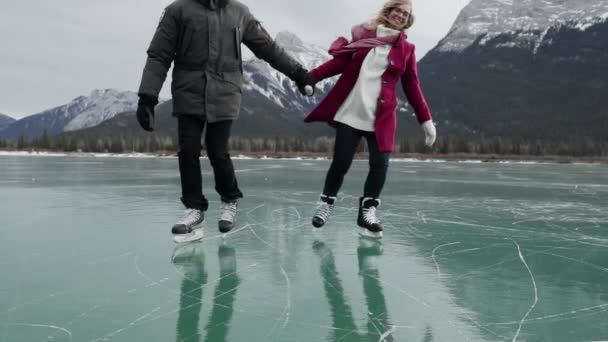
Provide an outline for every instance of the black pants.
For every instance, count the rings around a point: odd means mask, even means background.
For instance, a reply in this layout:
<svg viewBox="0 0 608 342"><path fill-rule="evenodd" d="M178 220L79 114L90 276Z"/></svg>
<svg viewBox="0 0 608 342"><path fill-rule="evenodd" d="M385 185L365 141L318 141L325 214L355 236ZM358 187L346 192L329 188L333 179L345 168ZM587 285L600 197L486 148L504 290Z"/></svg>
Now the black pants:
<svg viewBox="0 0 608 342"><path fill-rule="evenodd" d="M181 179L182 193L181 201L188 209L197 209L205 211L208 209L208 202L202 192L202 179L200 162L201 140L203 130L206 124L205 143L208 156L214 172L215 188L224 202L231 202L243 197L238 187L234 169L228 150L228 144L232 121L223 121L215 123L207 123L201 118L196 116L178 115L179 166Z"/></svg>
<svg viewBox="0 0 608 342"><path fill-rule="evenodd" d="M358 130L342 123L338 123L336 130L336 137L333 160L326 178L323 194L329 196L335 197L343 183L344 177L351 165L358 146L362 137L367 139L370 158L369 163L370 169L364 187L364 197L379 198L381 192L385 183L389 162L390 152L379 152L378 146L374 132L369 132Z"/></svg>

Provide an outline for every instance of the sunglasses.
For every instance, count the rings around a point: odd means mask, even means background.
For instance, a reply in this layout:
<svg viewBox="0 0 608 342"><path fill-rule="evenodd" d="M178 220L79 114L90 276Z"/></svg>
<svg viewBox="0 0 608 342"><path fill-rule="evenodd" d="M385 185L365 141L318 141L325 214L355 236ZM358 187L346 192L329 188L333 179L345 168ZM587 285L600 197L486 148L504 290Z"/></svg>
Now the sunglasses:
<svg viewBox="0 0 608 342"><path fill-rule="evenodd" d="M407 17L411 14L407 11L405 11L400 8L396 7L394 8L392 8L391 11L395 11L398 14L400 14L406 17Z"/></svg>

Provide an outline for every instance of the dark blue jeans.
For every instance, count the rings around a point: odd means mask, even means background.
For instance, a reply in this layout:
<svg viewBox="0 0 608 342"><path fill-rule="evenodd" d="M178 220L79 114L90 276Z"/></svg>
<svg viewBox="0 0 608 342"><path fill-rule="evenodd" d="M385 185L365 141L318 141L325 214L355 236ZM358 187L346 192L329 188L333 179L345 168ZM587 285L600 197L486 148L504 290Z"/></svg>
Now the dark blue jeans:
<svg viewBox="0 0 608 342"><path fill-rule="evenodd" d="M327 175L323 192L324 195L335 197L343 184L344 177L348 171L351 165L358 146L362 137L366 137L369 151L369 171L364 188L364 197L379 198L385 183L389 162L390 152L379 152L375 132L370 132L362 131L338 122L336 129L336 137L333 160Z"/></svg>
<svg viewBox="0 0 608 342"><path fill-rule="evenodd" d="M223 121L215 123L206 123L201 117L188 115L178 115L179 165L182 190L182 202L186 208L206 211L209 204L202 191L202 179L200 161L201 141L203 130L206 125L205 142L208 156L214 172L215 188L224 202L230 202L243 197L236 180L234 168L228 150L228 144L233 121Z"/></svg>

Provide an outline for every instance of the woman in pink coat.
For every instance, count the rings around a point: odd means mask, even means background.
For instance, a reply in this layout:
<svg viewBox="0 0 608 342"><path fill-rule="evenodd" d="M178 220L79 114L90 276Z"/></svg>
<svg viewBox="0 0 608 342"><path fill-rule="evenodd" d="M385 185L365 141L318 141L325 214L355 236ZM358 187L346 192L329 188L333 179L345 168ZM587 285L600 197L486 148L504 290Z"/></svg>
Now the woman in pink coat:
<svg viewBox="0 0 608 342"><path fill-rule="evenodd" d="M376 215L376 211L381 202L379 198L385 182L390 155L393 150L397 123L397 84L400 80L408 100L425 132L427 146L434 144L436 133L430 111L420 87L413 44L409 43L404 32L414 23L411 0L388 0L375 19L367 23L353 27L351 43L341 36L331 45L329 52L334 58L309 72L315 82L340 74L340 78L324 100L304 119L308 122L317 121L326 122L337 129L334 155L317 208L312 220L313 225L318 228L323 226L329 218L345 175L350 167L361 138L366 138L370 155L369 161L370 169L365 183L363 196L359 200L358 226L364 229L362 233L381 238L383 229Z"/></svg>

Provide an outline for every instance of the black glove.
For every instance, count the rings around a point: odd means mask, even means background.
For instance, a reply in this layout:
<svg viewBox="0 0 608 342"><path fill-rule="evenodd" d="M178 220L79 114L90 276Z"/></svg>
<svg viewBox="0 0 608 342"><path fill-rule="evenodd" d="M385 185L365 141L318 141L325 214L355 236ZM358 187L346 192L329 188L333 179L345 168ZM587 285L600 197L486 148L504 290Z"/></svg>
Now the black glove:
<svg viewBox="0 0 608 342"><path fill-rule="evenodd" d="M300 67L294 71L292 75L292 79L296 84L300 93L304 96L311 96L314 94L316 82L306 69ZM313 90L313 94L307 94L305 90L306 86L311 86Z"/></svg>
<svg viewBox="0 0 608 342"><path fill-rule="evenodd" d="M152 96L144 94L139 94L140 99L139 100L136 114L138 122L143 129L150 132L154 130L154 116L155 118L154 108L158 102L157 97Z"/></svg>

